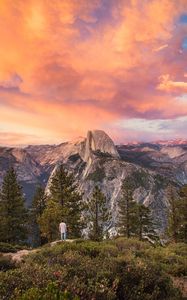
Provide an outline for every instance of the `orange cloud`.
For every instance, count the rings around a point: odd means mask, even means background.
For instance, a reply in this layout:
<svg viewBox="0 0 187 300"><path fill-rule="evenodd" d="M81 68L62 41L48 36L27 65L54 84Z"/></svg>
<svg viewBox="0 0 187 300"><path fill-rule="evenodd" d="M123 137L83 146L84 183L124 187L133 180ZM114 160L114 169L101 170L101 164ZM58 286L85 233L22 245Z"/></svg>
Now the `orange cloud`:
<svg viewBox="0 0 187 300"><path fill-rule="evenodd" d="M168 74L166 75L161 76L161 82L158 86L158 89L166 91L176 91L178 90L182 92L187 92L187 82L179 81L175 81L171 80L169 75Z"/></svg>
<svg viewBox="0 0 187 300"><path fill-rule="evenodd" d="M122 118L144 118L149 119L172 118L187 115L187 105L184 101L180 103L176 99L187 91L186 83L184 79L186 72L187 51L182 48L182 42L187 33L187 26L179 22L180 15L187 13L187 5L186 0L141 0L121 0L113 1L95 0L91 1L85 0L58 0L54 1L44 0L13 1L9 0L0 0L0 34L1 38L0 57L0 102L1 106L0 119L5 124L5 116L12 126L17 126L17 132L23 126L27 128L28 135L33 136L37 128L39 133L44 135L47 141L49 135L51 140L63 139L82 134L88 129L98 127L103 127Z"/></svg>

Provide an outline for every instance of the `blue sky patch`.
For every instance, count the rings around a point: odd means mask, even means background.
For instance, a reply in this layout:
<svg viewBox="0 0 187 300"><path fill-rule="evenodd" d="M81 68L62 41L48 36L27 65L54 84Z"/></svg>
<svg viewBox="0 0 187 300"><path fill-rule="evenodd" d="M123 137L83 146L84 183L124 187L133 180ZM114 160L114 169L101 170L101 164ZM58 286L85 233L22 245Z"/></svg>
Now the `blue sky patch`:
<svg viewBox="0 0 187 300"><path fill-rule="evenodd" d="M183 49L187 49L187 37L183 40L182 47Z"/></svg>
<svg viewBox="0 0 187 300"><path fill-rule="evenodd" d="M183 16L182 14L179 20L180 23L187 23L187 14L183 14Z"/></svg>

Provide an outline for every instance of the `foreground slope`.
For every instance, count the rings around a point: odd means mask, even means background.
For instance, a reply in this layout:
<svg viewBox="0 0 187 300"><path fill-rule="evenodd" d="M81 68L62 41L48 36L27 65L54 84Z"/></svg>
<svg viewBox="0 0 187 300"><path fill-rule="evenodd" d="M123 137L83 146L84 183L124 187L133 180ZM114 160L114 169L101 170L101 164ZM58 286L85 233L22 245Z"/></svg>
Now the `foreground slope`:
<svg viewBox="0 0 187 300"><path fill-rule="evenodd" d="M93 299L100 300L124 300L180 300L185 299L185 285L186 287L185 276L187 271L185 266L186 246L183 244L170 245L166 248L160 247L155 248L146 242L140 242L134 239L129 239L119 238L114 240L106 241L100 243L78 240L71 243L62 242L52 247L50 245L40 249L35 253L25 257L23 262L18 265L10 264L1 262L2 270L0 273L0 297L2 300L9 299L19 300L32 299L39 300L50 299L89 300ZM180 290L176 288L179 282L184 284L180 286Z"/></svg>

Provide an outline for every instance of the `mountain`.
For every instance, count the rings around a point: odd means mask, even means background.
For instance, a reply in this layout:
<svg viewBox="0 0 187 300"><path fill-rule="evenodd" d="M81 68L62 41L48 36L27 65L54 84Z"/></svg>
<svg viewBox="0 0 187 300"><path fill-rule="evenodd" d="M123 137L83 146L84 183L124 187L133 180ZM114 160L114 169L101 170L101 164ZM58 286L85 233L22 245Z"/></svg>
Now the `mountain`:
<svg viewBox="0 0 187 300"><path fill-rule="evenodd" d="M46 188L46 192L49 192L50 182L55 170L62 162L68 171L73 172L77 181L80 191L84 193L85 199L91 195L94 185L98 185L106 195L108 200L108 205L112 213L111 232L115 232L115 225L118 215L118 201L121 196L121 187L123 179L129 176L136 179L138 185L134 192L134 199L150 207L152 211L153 218L157 220L159 225L159 230L161 230L166 226L168 205L166 197L166 189L168 181L172 181L174 185L179 186L187 183L187 142L179 143L180 142L164 143L157 142L153 143L137 143L125 145L115 145L111 139L104 131L98 130L88 131L86 138L80 137L70 142L66 142L59 145L49 145L29 146L23 149L15 148L0 147L0 182L2 182L3 175L10 165L17 170L18 178L22 185L27 199L27 205L30 205L33 194L38 183L43 184Z"/></svg>
<svg viewBox="0 0 187 300"><path fill-rule="evenodd" d="M19 180L21 185L22 185L24 191L27 196L28 204L30 204L32 196L33 196L35 187L38 183L42 181L44 176L45 176L45 172L41 165L37 163L27 151L26 149L0 147L0 186L1 184L6 171L11 167L9 166L13 166L16 171Z"/></svg>
<svg viewBox="0 0 187 300"><path fill-rule="evenodd" d="M117 146L118 152L121 158L122 159L129 162L143 167L147 169L147 170L151 170L171 180L175 181L180 184L187 184L187 143L182 145L174 145L174 144L170 146L162 145L154 143L150 144L151 143L141 143L134 145L123 145Z"/></svg>
<svg viewBox="0 0 187 300"><path fill-rule="evenodd" d="M187 145L187 140L185 139L176 139L172 140L164 140L166 141L161 140L156 142L157 144L164 145L176 146L177 145Z"/></svg>

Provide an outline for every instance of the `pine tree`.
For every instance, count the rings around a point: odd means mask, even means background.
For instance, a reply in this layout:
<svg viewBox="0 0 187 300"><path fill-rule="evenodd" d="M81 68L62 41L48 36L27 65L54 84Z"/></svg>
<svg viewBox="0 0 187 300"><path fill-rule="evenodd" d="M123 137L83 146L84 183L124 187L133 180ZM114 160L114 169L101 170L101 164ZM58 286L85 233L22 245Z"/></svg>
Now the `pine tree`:
<svg viewBox="0 0 187 300"><path fill-rule="evenodd" d="M178 192L176 189L172 184L169 184L167 191L167 195L169 204L168 217L168 225L167 232L172 241L177 242L187 242L187 185L184 185Z"/></svg>
<svg viewBox="0 0 187 300"><path fill-rule="evenodd" d="M133 235L134 235L136 230L135 225L136 218L137 212L137 208L136 203L133 199L134 182L133 181L131 177L129 175L123 182L121 192L122 190L122 196L119 201L118 205L119 209L119 218L118 223L119 233L127 237L128 238Z"/></svg>
<svg viewBox="0 0 187 300"><path fill-rule="evenodd" d="M46 198L45 191L43 187L39 185L36 189L36 191L32 202L32 206L30 210L30 235L32 239L32 245L34 246L38 246L44 243L41 233L38 221L39 216L40 218L46 206Z"/></svg>
<svg viewBox="0 0 187 300"><path fill-rule="evenodd" d="M185 185L181 188L180 193L180 203L179 207L180 215L180 220L179 235L180 241L187 243L187 185Z"/></svg>
<svg viewBox="0 0 187 300"><path fill-rule="evenodd" d="M93 240L98 240L96 241L102 240L105 234L107 234L106 230L105 229L106 226L108 221L110 221L111 216L107 207L107 200L105 196L97 186L96 186L93 191L92 197L89 200L88 198L86 207L87 215L87 219L89 223L90 221L91 226L89 234L89 237Z"/></svg>
<svg viewBox="0 0 187 300"><path fill-rule="evenodd" d="M154 241L154 240L158 240L158 236L155 230L155 225L152 218L151 213L149 208L142 204L138 203L136 203L136 215L135 222L136 234L139 238L139 240L142 240L147 237L151 240Z"/></svg>
<svg viewBox="0 0 187 300"><path fill-rule="evenodd" d="M15 172L13 168L10 168L4 177L1 191L0 196L0 241L5 242L16 244L14 243L20 243L26 239L27 227L26 221L27 219L27 212L24 206L24 199L21 188L17 181L17 177Z"/></svg>
<svg viewBox="0 0 187 300"><path fill-rule="evenodd" d="M168 234L172 241L177 242L179 241L179 231L181 224L181 219L179 207L180 205L179 194L176 188L171 184L169 184L167 188L167 197L169 205L168 216L168 225L167 230Z"/></svg>
<svg viewBox="0 0 187 300"><path fill-rule="evenodd" d="M155 230L155 225L152 219L151 213L149 208L140 203L137 203L133 198L133 192L139 185L139 181L135 180L138 178L137 173L134 174L137 176L129 176L123 181L122 188L122 196L118 203L119 209L119 219L118 223L119 233L127 237L128 238L133 236L137 237L141 240L148 238L153 241L158 240L158 236Z"/></svg>
<svg viewBox="0 0 187 300"><path fill-rule="evenodd" d="M59 231L58 226L62 219L62 214L61 205L55 201L50 199L49 199L47 203L47 205L43 212L41 216L38 217L38 220L40 227L41 232L43 237L48 238L46 239L50 242L58 238L59 238Z"/></svg>
<svg viewBox="0 0 187 300"><path fill-rule="evenodd" d="M81 231L83 224L81 215L83 207L82 200L82 195L78 192L78 188L76 184L75 185L75 180L73 174L69 174L64 168L61 164L56 171L52 179L50 187L50 199L54 201L60 205L61 215L64 222L67 223L68 232L68 236L73 238L81 236Z"/></svg>
<svg viewBox="0 0 187 300"><path fill-rule="evenodd" d="M45 189L40 185L38 186L37 186L35 194L33 198L32 205L33 210L34 208L35 214L37 217L41 216L46 206L46 198L47 198L45 194Z"/></svg>

